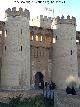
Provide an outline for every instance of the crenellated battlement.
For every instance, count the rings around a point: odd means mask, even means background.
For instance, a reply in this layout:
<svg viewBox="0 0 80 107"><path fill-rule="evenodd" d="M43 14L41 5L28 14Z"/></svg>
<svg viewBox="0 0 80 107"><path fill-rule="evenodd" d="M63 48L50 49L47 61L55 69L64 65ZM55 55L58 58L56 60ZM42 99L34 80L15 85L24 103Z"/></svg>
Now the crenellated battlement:
<svg viewBox="0 0 80 107"><path fill-rule="evenodd" d="M40 15L40 27L49 28L50 30L51 26L53 20L52 17L48 17L46 16Z"/></svg>
<svg viewBox="0 0 80 107"><path fill-rule="evenodd" d="M30 14L29 10L25 9L23 12L23 10L20 6L19 11L16 10L16 7L11 8L13 9L8 8L5 12L6 13L6 17L14 16L12 17L20 16L30 18Z"/></svg>
<svg viewBox="0 0 80 107"><path fill-rule="evenodd" d="M56 24L71 24L76 25L76 18L72 16L72 18L70 18L69 14L66 19L65 19L63 15L62 16L62 17L57 16L57 18L54 18L55 25Z"/></svg>
<svg viewBox="0 0 80 107"><path fill-rule="evenodd" d="M49 17L41 15L39 16L38 16L35 18L31 20L31 26L36 26L44 28L49 28L50 30L51 26L52 22L53 22L53 18L51 17Z"/></svg>
<svg viewBox="0 0 80 107"><path fill-rule="evenodd" d="M46 16L40 15L40 21L52 21L52 17L48 17Z"/></svg>

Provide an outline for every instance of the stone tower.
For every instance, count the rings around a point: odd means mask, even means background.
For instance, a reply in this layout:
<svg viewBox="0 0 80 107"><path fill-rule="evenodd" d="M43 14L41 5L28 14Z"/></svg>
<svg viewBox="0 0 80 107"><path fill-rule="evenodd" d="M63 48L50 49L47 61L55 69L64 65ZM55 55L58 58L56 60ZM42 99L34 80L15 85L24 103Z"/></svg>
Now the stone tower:
<svg viewBox="0 0 80 107"><path fill-rule="evenodd" d="M9 8L5 11L6 15L5 30L4 41L3 54L2 59L2 63L1 80L1 86L4 87L9 87L24 88L29 89L30 87L30 35L29 24L30 14L28 10L26 9L25 8L24 12L22 8L19 8L19 11L16 11L16 7L13 7L12 10Z"/></svg>
<svg viewBox="0 0 80 107"><path fill-rule="evenodd" d="M34 18L31 20L30 19L30 24L31 26L35 26L45 28L51 29L51 26L53 19L52 17L49 17L41 15L39 16L38 16Z"/></svg>
<svg viewBox="0 0 80 107"><path fill-rule="evenodd" d="M53 75L52 79L56 84L58 88L63 89L67 87L67 85L70 85L72 83L77 82L78 76L78 71L77 56L76 38L76 21L75 17L72 17L72 19L70 19L70 16L67 16L67 20L66 18L65 20L63 15L60 19L59 15L57 18L54 18L53 23L53 36L55 37L56 41L56 42L53 46Z"/></svg>

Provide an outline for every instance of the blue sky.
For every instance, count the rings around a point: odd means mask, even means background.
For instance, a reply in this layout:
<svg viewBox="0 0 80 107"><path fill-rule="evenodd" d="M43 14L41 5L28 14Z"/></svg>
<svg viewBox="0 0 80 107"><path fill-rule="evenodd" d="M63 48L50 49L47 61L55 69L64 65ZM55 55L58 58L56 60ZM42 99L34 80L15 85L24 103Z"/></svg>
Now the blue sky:
<svg viewBox="0 0 80 107"><path fill-rule="evenodd" d="M0 0L0 20L4 20L5 12L5 11L9 6L10 8L16 6L18 8L20 7L29 9L31 13L31 17L37 16L41 15L40 14L49 16L49 17L51 16L52 18L53 14L51 11L46 11L45 7L48 8L53 9L54 7L54 16L57 17L55 16L60 16L64 15L66 19L67 15L68 15L76 17L77 26L77 30L80 30L80 0L54 0L54 1L54 3L48 3L50 4L46 3L41 2L43 3L35 3L36 2L40 0L34 0L34 3L33 3L29 3L31 4L27 3L22 4L24 3L18 3L13 1L17 1L21 2L22 0L4 0ZM53 1L53 0L43 0L46 1ZM60 2L56 3L56 1L62 1L59 3ZM61 3L64 1L65 1L65 3ZM27 0L23 0L24 1L29 1Z"/></svg>

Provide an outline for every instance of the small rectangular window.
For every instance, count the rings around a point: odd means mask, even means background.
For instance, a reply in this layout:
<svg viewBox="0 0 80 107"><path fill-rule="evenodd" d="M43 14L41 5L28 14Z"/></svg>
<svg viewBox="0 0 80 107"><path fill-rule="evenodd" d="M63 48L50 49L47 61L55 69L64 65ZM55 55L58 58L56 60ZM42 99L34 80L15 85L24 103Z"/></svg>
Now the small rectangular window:
<svg viewBox="0 0 80 107"><path fill-rule="evenodd" d="M5 30L5 37L7 37L7 30Z"/></svg>
<svg viewBox="0 0 80 107"><path fill-rule="evenodd" d="M0 31L0 35L2 35L2 31Z"/></svg>
<svg viewBox="0 0 80 107"><path fill-rule="evenodd" d="M40 40L41 39L40 41L42 41L43 37L41 36Z"/></svg>
<svg viewBox="0 0 80 107"><path fill-rule="evenodd" d="M21 52L22 50L22 45L21 47Z"/></svg>
<svg viewBox="0 0 80 107"><path fill-rule="evenodd" d="M72 49L71 51L71 56L72 54Z"/></svg>
<svg viewBox="0 0 80 107"><path fill-rule="evenodd" d="M33 36L31 36L31 40L33 40Z"/></svg>
<svg viewBox="0 0 80 107"><path fill-rule="evenodd" d="M56 35L56 41L58 39Z"/></svg>
<svg viewBox="0 0 80 107"><path fill-rule="evenodd" d="M79 43L79 40L76 40L76 43Z"/></svg>
<svg viewBox="0 0 80 107"><path fill-rule="evenodd" d="M36 34L36 41L38 41L38 36Z"/></svg>
<svg viewBox="0 0 80 107"><path fill-rule="evenodd" d="M53 39L53 43L56 43L56 39L54 37Z"/></svg>
<svg viewBox="0 0 80 107"><path fill-rule="evenodd" d="M6 50L6 45L5 47L5 52Z"/></svg>
<svg viewBox="0 0 80 107"><path fill-rule="evenodd" d="M21 30L21 35L22 33L22 28Z"/></svg>

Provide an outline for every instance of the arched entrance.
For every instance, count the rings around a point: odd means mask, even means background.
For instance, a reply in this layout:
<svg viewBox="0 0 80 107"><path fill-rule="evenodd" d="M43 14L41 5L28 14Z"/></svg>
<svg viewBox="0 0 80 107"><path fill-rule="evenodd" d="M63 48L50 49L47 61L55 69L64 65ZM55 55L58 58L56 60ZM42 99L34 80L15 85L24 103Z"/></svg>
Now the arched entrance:
<svg viewBox="0 0 80 107"><path fill-rule="evenodd" d="M43 79L44 77L42 73L41 72L37 72L35 75L35 88L40 89L38 88L43 89L44 85L44 80ZM41 86L38 85L41 84Z"/></svg>

